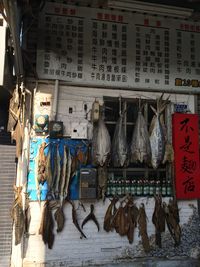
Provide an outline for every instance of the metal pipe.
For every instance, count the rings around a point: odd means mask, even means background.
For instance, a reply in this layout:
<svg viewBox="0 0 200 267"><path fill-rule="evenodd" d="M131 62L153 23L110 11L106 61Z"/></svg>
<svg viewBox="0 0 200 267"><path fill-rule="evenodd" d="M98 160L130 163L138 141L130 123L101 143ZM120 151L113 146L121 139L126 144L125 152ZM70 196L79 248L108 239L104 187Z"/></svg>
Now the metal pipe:
<svg viewBox="0 0 200 267"><path fill-rule="evenodd" d="M110 86L106 86L88 85L78 85L75 83L71 82L59 81L59 85L64 86L72 86L90 88L94 88L99 89L97 88L104 89L116 90L129 91L136 91L145 92L164 93L176 94L193 95L200 95L200 88L179 88L175 89L169 88L164 89L160 88L142 88L126 87ZM53 84L54 82L54 80L44 80L40 79L42 80L38 80L38 83L43 84ZM33 79L29 78L28 80L27 78L27 83L29 82L35 84L35 79Z"/></svg>
<svg viewBox="0 0 200 267"><path fill-rule="evenodd" d="M56 120L57 118L57 108L58 104L57 106L58 101L59 87L59 81L57 78L55 81L55 85L53 97L52 112L52 120Z"/></svg>

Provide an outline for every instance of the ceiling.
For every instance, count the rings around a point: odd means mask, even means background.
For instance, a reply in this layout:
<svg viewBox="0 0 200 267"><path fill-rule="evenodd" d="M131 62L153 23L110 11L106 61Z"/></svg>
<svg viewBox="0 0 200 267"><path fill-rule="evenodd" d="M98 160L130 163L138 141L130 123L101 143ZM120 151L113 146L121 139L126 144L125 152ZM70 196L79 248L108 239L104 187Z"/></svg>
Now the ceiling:
<svg viewBox="0 0 200 267"><path fill-rule="evenodd" d="M147 0L149 1L145 0L139 0L143 2L144 2L160 4L167 5L175 6L180 7L189 8L197 10L200 10L200 0L174 0L176 1L172 0Z"/></svg>
<svg viewBox="0 0 200 267"><path fill-rule="evenodd" d="M18 2L19 3L28 5L26 4L28 4L32 6L37 5L43 3L43 4L48 1L56 2L59 3L74 4L84 6L102 7L106 7L109 0L17 0ZM200 0L136 0L139 2L155 3L156 4L169 5L177 7L188 8L195 10L193 11L199 13L200 13ZM131 0L128 1L131 2Z"/></svg>
<svg viewBox="0 0 200 267"><path fill-rule="evenodd" d="M177 7L189 8L194 10L194 12L200 12L200 0L138 0L138 2L143 2L159 4L165 5L169 5ZM85 6L99 6L106 7L107 5L108 0L64 0L55 0L52 2L63 2L69 4L75 4ZM41 1L46 1L44 0L38 0ZM48 1L52 1L50 0L45 0ZM28 1L27 0L23 0L26 1ZM128 1L131 2L131 0ZM29 0L30 1L32 0Z"/></svg>

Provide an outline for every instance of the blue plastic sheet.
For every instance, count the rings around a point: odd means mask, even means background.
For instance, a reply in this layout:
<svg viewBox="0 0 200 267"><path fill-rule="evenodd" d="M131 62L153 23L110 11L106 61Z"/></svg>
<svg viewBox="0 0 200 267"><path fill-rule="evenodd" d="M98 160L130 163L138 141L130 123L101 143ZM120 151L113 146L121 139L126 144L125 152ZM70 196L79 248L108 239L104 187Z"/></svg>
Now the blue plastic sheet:
<svg viewBox="0 0 200 267"><path fill-rule="evenodd" d="M36 138L31 139L30 146L30 152L29 167L27 187L27 191L29 195L30 200L34 201L38 200L36 185L36 164L35 160L38 154L40 146L44 141L47 145L44 151L47 156L50 148L51 154L51 163L52 171L54 168L53 156L56 151L57 146L58 146L61 159L61 167L62 169L63 160L62 162L64 151L64 146L67 146L70 151L71 155L74 156L76 149L81 149L82 152L86 153L88 144L88 141L84 140L64 138L60 139L53 139L38 137L34 137ZM70 199L74 200L79 199L79 175L80 173L78 169L76 173L72 178L69 189ZM39 184L40 190L40 201L47 199L48 189L48 185L45 181L44 184ZM90 166L78 166L81 167L92 167Z"/></svg>

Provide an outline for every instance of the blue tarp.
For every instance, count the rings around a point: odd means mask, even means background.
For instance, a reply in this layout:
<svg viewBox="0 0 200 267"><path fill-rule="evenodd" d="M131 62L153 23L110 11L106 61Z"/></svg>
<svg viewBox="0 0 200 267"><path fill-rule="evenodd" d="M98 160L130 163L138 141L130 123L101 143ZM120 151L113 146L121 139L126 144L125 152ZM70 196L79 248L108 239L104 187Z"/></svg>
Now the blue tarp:
<svg viewBox="0 0 200 267"><path fill-rule="evenodd" d="M63 163L64 162L62 162L64 150L64 145L67 146L70 151L70 152L73 157L75 153L75 149L79 148L83 152L85 153L87 151L88 141L85 140L75 139L64 138L60 139L53 139L38 137L34 137L36 138L31 139L30 146L30 154L29 167L28 178L27 191L29 195L30 200L38 200L36 185L36 181L35 178L37 178L36 169L36 164L35 160L38 154L40 146L44 141L47 145L45 149L45 154L47 155L50 149L52 154L51 155L51 162L52 170L54 167L53 156L56 151L57 146L58 146L61 159L61 167ZM70 199L74 200L79 198L79 170L77 170L76 174L72 179L69 190ZM48 190L48 186L47 182L44 182L44 185L40 184L40 200L45 200L47 196ZM89 166L78 166L81 167L91 167L91 165Z"/></svg>

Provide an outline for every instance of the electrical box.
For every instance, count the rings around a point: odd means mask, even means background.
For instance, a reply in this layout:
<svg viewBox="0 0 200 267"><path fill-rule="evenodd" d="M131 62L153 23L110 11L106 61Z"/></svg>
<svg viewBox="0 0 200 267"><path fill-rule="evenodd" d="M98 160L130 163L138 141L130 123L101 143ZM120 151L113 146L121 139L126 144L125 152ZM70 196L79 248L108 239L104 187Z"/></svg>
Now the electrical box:
<svg viewBox="0 0 200 267"><path fill-rule="evenodd" d="M47 133L49 129L49 116L47 115L43 115L39 114L41 115L35 115L35 123L34 128L36 133L40 134L45 133Z"/></svg>
<svg viewBox="0 0 200 267"><path fill-rule="evenodd" d="M87 131L87 127L88 123L86 122L72 122L71 127L71 138L74 139L86 139L88 138Z"/></svg>
<svg viewBox="0 0 200 267"><path fill-rule="evenodd" d="M79 198L82 199L96 199L97 197L97 172L95 168L83 168L81 169L80 170L80 183Z"/></svg>
<svg viewBox="0 0 200 267"><path fill-rule="evenodd" d="M63 137L63 122L59 121L50 121L49 126L49 132L50 138L59 138Z"/></svg>

